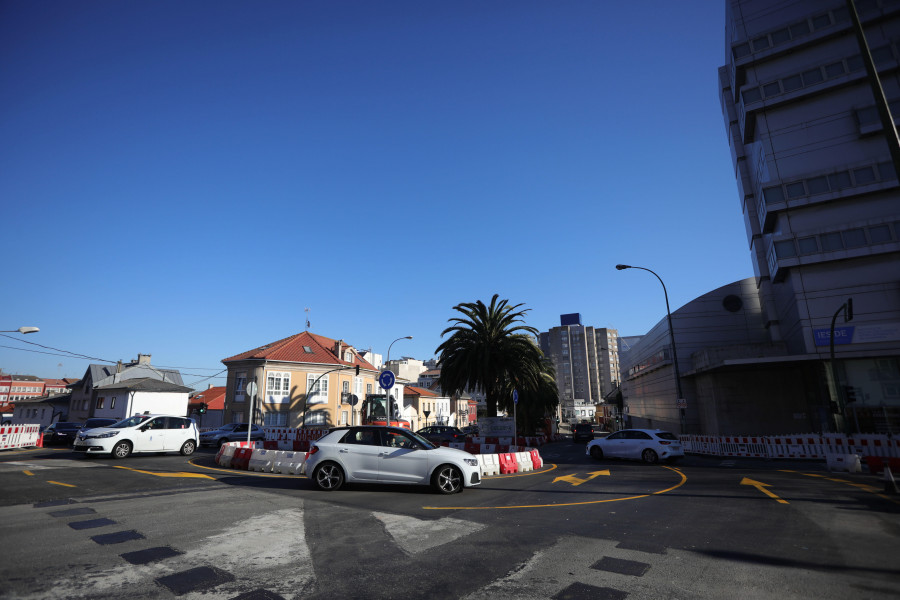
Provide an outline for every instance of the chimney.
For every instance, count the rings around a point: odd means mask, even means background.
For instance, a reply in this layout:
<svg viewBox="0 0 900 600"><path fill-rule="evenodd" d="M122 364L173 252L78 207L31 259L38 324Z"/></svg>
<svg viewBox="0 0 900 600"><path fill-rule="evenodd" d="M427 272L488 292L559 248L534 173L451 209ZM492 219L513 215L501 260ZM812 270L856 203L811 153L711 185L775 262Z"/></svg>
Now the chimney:
<svg viewBox="0 0 900 600"><path fill-rule="evenodd" d="M213 388L214 386L214 384L208 384L208 388L207 388L208 390Z"/></svg>
<svg viewBox="0 0 900 600"><path fill-rule="evenodd" d="M339 360L342 360L343 340L341 339L342 340L338 340L335 344L335 354Z"/></svg>
<svg viewBox="0 0 900 600"><path fill-rule="evenodd" d="M138 357L137 364L145 364L149 365L151 362L151 355L149 354L138 354Z"/></svg>

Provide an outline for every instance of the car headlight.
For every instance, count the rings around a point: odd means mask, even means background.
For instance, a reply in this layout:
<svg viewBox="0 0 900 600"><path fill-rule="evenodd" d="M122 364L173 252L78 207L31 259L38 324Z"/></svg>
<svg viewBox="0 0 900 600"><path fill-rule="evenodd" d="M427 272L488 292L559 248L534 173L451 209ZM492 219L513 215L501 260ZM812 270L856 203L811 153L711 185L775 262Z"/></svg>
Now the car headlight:
<svg viewBox="0 0 900 600"><path fill-rule="evenodd" d="M478 463L477 459L471 458L467 458L463 461L467 464L474 467L478 465Z"/></svg>
<svg viewBox="0 0 900 600"><path fill-rule="evenodd" d="M87 439L98 439L109 438L117 436L120 432L109 432L101 434L92 436L87 436Z"/></svg>

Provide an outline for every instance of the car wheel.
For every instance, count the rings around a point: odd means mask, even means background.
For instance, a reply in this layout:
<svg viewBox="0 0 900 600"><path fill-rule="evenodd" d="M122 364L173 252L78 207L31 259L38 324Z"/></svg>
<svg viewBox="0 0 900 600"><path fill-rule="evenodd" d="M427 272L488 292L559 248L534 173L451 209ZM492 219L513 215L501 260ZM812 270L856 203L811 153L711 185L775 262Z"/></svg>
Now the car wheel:
<svg viewBox="0 0 900 600"><path fill-rule="evenodd" d="M339 489L342 485L344 481L344 475L341 469L337 464L330 462L326 462L317 467L313 477L316 484L322 491L333 491Z"/></svg>
<svg viewBox="0 0 900 600"><path fill-rule="evenodd" d="M436 490L442 494L451 494L461 492L463 488L463 481L461 472L457 467L450 465L443 465L436 470L433 476L433 484Z"/></svg>
<svg viewBox="0 0 900 600"><path fill-rule="evenodd" d="M127 457L131 454L132 446L130 442L126 441L121 441L114 446L112 450L112 457L122 459Z"/></svg>
<svg viewBox="0 0 900 600"><path fill-rule="evenodd" d="M186 440L183 444L180 450L180 454L184 456L188 456L194 453L195 449L196 449L196 445L194 440Z"/></svg>
<svg viewBox="0 0 900 600"><path fill-rule="evenodd" d="M224 437L218 439L216 443L217 447L221 448L224 445L229 442L228 438Z"/></svg>
<svg viewBox="0 0 900 600"><path fill-rule="evenodd" d="M655 464L659 462L659 458L657 454L654 450L648 448L643 451L642 456L643 461L650 464Z"/></svg>
<svg viewBox="0 0 900 600"><path fill-rule="evenodd" d="M590 454L593 459L598 460L603 460L603 453L602 449L598 446L592 446L590 449Z"/></svg>

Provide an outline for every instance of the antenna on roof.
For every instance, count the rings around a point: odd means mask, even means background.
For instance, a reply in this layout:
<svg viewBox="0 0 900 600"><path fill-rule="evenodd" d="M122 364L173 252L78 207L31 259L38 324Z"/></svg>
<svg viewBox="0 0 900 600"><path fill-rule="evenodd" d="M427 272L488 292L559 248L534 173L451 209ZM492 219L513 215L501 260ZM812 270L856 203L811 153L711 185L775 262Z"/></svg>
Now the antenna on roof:
<svg viewBox="0 0 900 600"><path fill-rule="evenodd" d="M306 319L305 323L306 327L306 331L308 331L310 327L309 314L310 309L307 306L304 310L306 314Z"/></svg>

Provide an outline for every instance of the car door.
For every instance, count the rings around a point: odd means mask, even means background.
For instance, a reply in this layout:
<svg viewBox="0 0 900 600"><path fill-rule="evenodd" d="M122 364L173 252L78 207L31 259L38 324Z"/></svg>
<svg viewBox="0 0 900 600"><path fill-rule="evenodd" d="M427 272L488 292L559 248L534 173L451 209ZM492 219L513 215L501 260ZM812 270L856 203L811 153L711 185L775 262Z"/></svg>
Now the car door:
<svg viewBox="0 0 900 600"><path fill-rule="evenodd" d="M133 432L133 452L146 452L163 451L165 448L166 429L167 425L165 417L156 417L145 421L135 428Z"/></svg>
<svg viewBox="0 0 900 600"><path fill-rule="evenodd" d="M382 436L384 453L379 471L379 481L398 483L422 483L428 475L428 452L413 438L404 432L389 430L384 430Z"/></svg>
<svg viewBox="0 0 900 600"><path fill-rule="evenodd" d="M359 481L377 481L382 458L386 449L382 446L378 429L372 428L351 428L336 446L339 459L345 467L347 479Z"/></svg>
<svg viewBox="0 0 900 600"><path fill-rule="evenodd" d="M165 450L170 451L180 450L183 443L188 439L193 439L193 432L190 427L191 423L188 419L176 417L166 417L167 421L166 434L164 440Z"/></svg>
<svg viewBox="0 0 900 600"><path fill-rule="evenodd" d="M628 458L637 459L641 459L644 450L655 445L651 435L642 431L631 431Z"/></svg>
<svg viewBox="0 0 900 600"><path fill-rule="evenodd" d="M623 457L628 443L627 435L630 432L626 431L620 431L601 439L599 444L603 452L605 457Z"/></svg>

